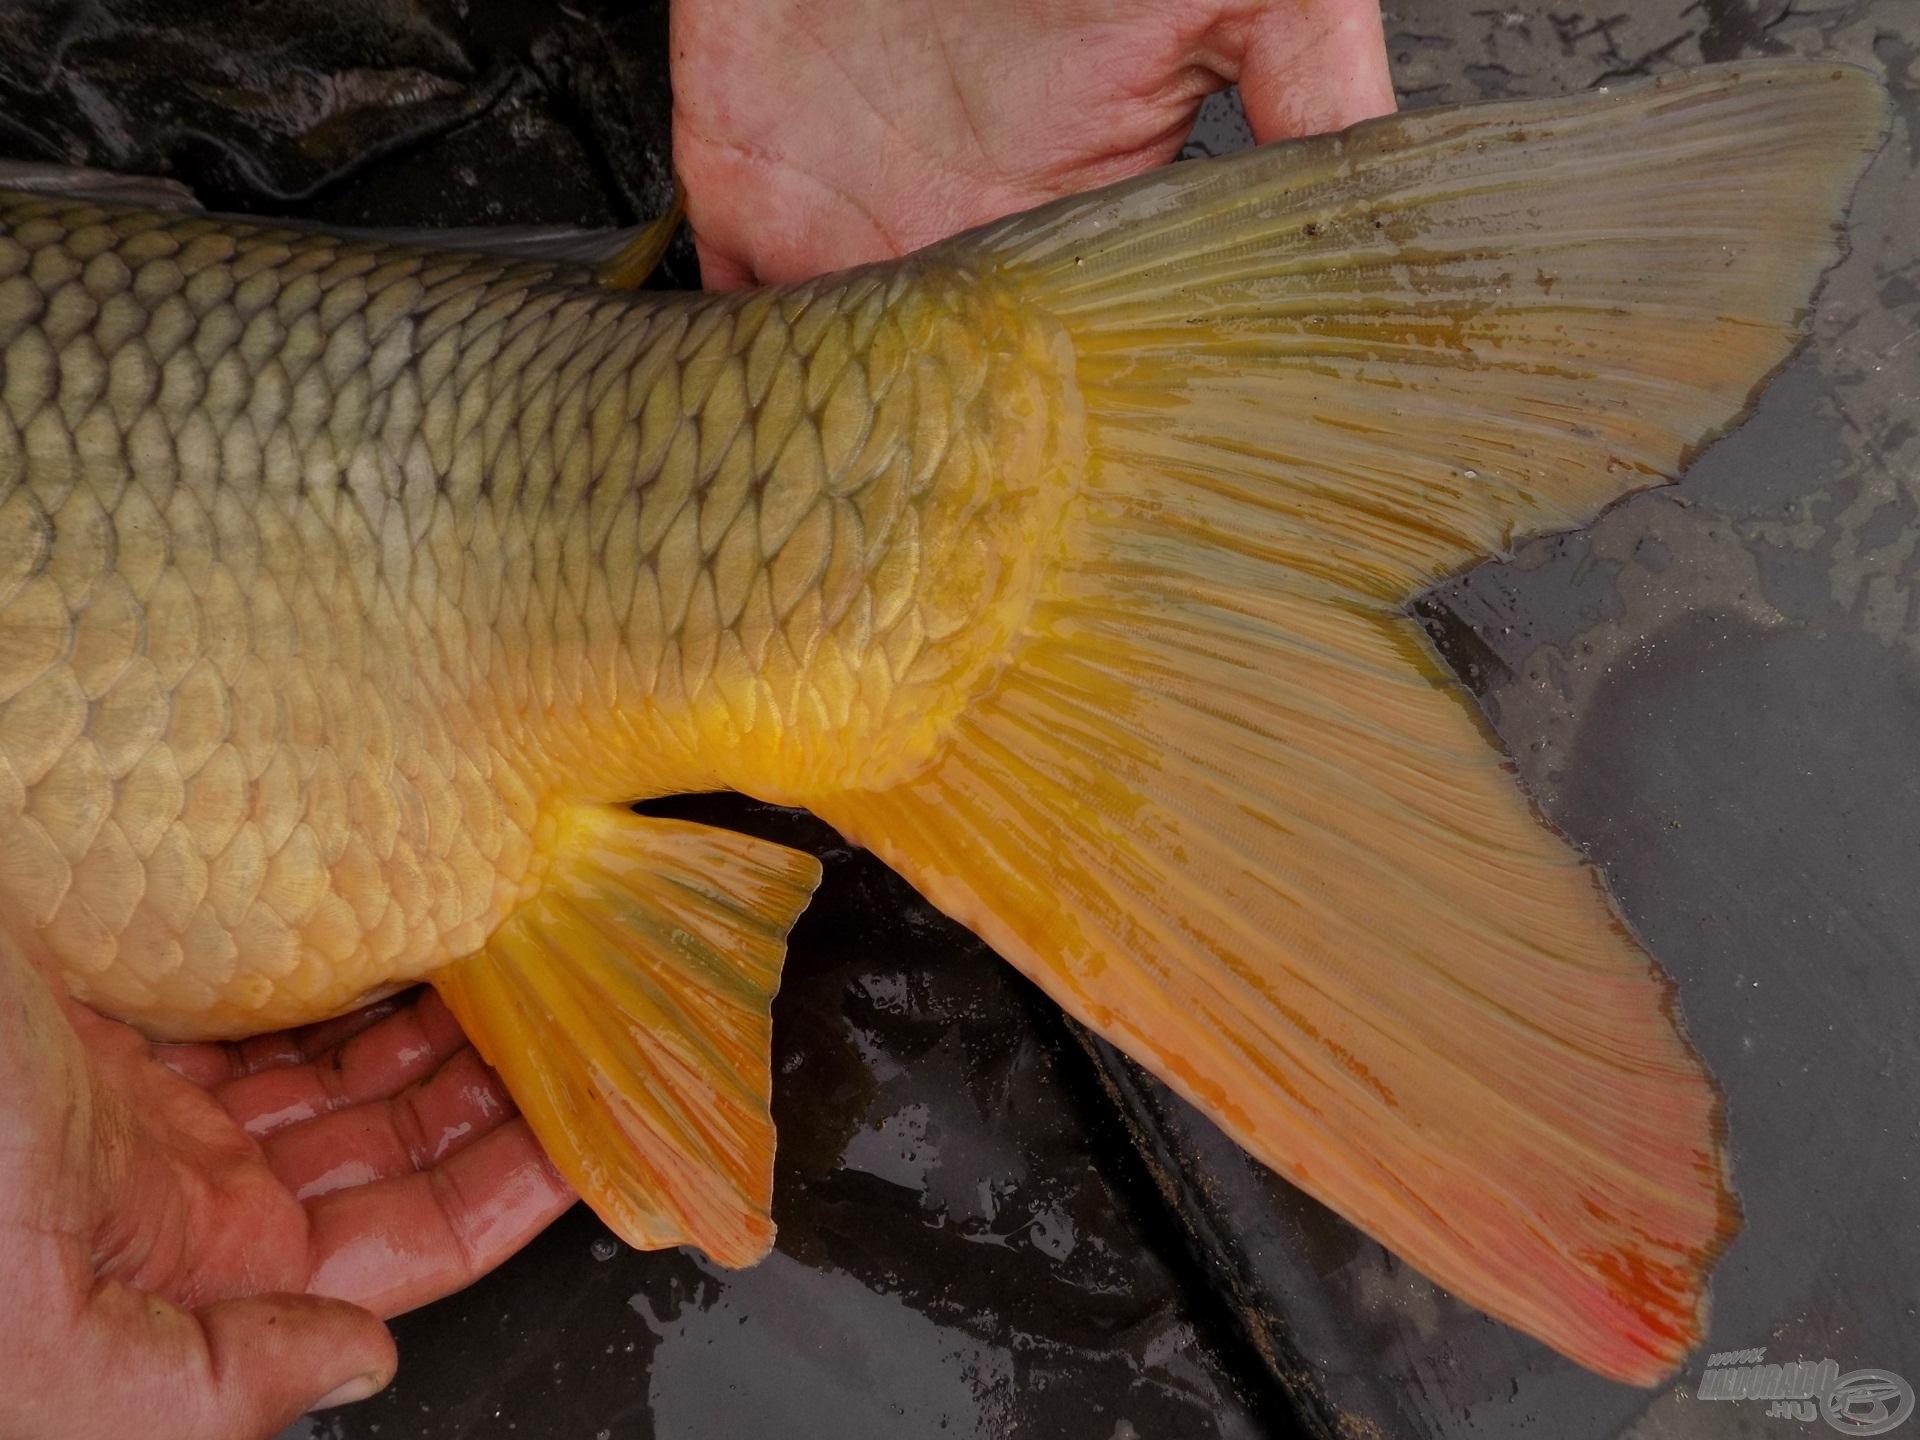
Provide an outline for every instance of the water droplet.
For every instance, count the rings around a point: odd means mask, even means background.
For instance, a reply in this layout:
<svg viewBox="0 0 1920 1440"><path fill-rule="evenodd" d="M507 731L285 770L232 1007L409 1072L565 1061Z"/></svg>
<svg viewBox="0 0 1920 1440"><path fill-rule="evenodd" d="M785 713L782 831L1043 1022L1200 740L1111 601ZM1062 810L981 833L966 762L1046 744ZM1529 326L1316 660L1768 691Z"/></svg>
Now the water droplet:
<svg viewBox="0 0 1920 1440"><path fill-rule="evenodd" d="M591 1241L590 1252L596 1261L605 1262L615 1257L619 1249L618 1243L612 1238L603 1236Z"/></svg>

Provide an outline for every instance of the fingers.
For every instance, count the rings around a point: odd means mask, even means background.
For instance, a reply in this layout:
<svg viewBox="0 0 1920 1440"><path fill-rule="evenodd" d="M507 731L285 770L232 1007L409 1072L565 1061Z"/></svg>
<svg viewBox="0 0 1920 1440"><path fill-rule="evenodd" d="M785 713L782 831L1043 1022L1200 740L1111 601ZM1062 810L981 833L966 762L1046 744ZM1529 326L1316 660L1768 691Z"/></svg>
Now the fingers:
<svg viewBox="0 0 1920 1440"><path fill-rule="evenodd" d="M245 1074L277 1066L302 1063L319 1057L412 1003L414 997L410 995L386 998L336 1017L293 1029L250 1038L232 1044L240 1073Z"/></svg>
<svg viewBox="0 0 1920 1440"><path fill-rule="evenodd" d="M1247 28L1238 84L1255 141L1262 142L1333 131L1396 109L1378 0L1282 0L1260 8Z"/></svg>
<svg viewBox="0 0 1920 1440"><path fill-rule="evenodd" d="M221 1302L190 1313L144 1292L110 1280L94 1287L76 1331L32 1359L36 1383L14 1397L0 1395L0 1432L51 1437L141 1436L143 1440L265 1440L312 1407L366 1397L389 1383L397 1360L386 1326L359 1307L309 1296L265 1296ZM24 1409L24 1415L9 1413L9 1398Z"/></svg>
<svg viewBox="0 0 1920 1440"><path fill-rule="evenodd" d="M742 288L754 283L755 277L750 269L737 259L704 240L696 230L694 241L700 269L701 283L704 289L712 291L724 291Z"/></svg>
<svg viewBox="0 0 1920 1440"><path fill-rule="evenodd" d="M242 1072L237 1068L235 1047L224 1043L154 1043L151 1048L153 1057L164 1066L204 1089L211 1089Z"/></svg>
<svg viewBox="0 0 1920 1440"><path fill-rule="evenodd" d="M272 1132L262 1144L274 1176L302 1202L351 1186L399 1176L432 1167L492 1132L516 1113L503 1085L470 1046L457 1052L430 1077L394 1095Z"/></svg>
<svg viewBox="0 0 1920 1440"><path fill-rule="evenodd" d="M284 1030L233 1042L157 1044L151 1046L156 1059L205 1089L264 1070L309 1062L412 1003L411 997L403 995L380 1000L343 1015L292 1030Z"/></svg>
<svg viewBox="0 0 1920 1440"><path fill-rule="evenodd" d="M228 1301L210 1306L195 1315L204 1340L206 1367L194 1376L205 1388L205 1403L215 1423L186 1432L196 1437L220 1433L224 1421L234 1436L274 1433L308 1410L367 1398L389 1384L398 1362L394 1344L385 1326L361 1308L311 1296L264 1296ZM192 1355L181 1357L190 1366Z"/></svg>
<svg viewBox="0 0 1920 1440"><path fill-rule="evenodd" d="M313 1292L350 1300L386 1317L409 1310L465 1286L515 1253L573 1203L573 1192L547 1159L523 1119L515 1118L430 1170L329 1193L309 1203Z"/></svg>
<svg viewBox="0 0 1920 1440"><path fill-rule="evenodd" d="M447 1058L467 1044L459 1026L436 993L427 990L415 1004L406 1005L330 1050L304 1062L259 1070L217 1087L216 1098L251 1136L261 1139L283 1128L370 1101L388 1097L434 1073Z"/></svg>
<svg viewBox="0 0 1920 1440"><path fill-rule="evenodd" d="M84 1058L55 986L38 971L10 937L0 932L0 1091L15 1096L59 1096L84 1082ZM38 1140L18 1115L0 1109L0 1155L14 1156L20 1148Z"/></svg>

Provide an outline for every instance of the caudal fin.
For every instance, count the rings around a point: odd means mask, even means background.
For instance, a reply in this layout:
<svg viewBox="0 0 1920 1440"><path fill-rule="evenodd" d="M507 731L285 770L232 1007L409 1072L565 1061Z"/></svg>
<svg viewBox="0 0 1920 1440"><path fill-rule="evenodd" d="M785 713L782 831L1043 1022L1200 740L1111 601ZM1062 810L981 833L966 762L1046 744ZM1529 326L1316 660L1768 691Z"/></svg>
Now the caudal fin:
<svg viewBox="0 0 1920 1440"><path fill-rule="evenodd" d="M1062 560L999 683L965 715L940 759L911 782L816 804L1090 1024L1148 1065L1254 1153L1460 1295L1603 1374L1646 1385L1664 1376L1703 1333L1706 1272L1736 1226L1715 1090L1675 1023L1670 988L1614 914L1593 870L1534 814L1476 713L1431 657L1403 606L1432 581L1528 533L1580 524L1626 492L1674 475L1695 447L1730 423L1796 342L1811 289L1836 255L1838 216L1887 119L1879 87L1847 67L1765 64L1725 68L1568 99L1403 114L1325 138L1167 170L974 233L951 251L1057 318L1071 340L1091 455Z"/></svg>

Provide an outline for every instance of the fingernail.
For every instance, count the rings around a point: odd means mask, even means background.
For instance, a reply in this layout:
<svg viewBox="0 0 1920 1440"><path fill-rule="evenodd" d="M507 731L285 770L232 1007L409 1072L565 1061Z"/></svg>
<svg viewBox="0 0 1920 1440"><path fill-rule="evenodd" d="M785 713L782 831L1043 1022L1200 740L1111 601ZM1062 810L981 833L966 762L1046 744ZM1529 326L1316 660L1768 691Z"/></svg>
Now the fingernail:
<svg viewBox="0 0 1920 1440"><path fill-rule="evenodd" d="M357 1376L327 1392L309 1407L309 1411L318 1411L363 1401L383 1389L388 1381L376 1372Z"/></svg>

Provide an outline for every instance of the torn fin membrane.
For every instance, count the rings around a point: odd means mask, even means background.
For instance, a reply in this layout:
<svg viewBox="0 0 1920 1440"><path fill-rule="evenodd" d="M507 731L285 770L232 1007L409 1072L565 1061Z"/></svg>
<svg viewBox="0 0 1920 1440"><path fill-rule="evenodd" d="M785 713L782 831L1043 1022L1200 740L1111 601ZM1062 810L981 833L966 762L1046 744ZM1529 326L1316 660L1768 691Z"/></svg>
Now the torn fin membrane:
<svg viewBox="0 0 1920 1440"><path fill-rule="evenodd" d="M765 1256L775 1231L770 1214L775 1137L770 1112L770 1014L789 931L819 882L815 858L766 841L696 824L644 817L613 807L584 807L576 812L542 890L498 929L485 948L430 977L484 1058L499 1072L555 1165L617 1235L639 1249L694 1244L725 1266L743 1266Z"/></svg>
<svg viewBox="0 0 1920 1440"><path fill-rule="evenodd" d="M1829 65L1756 65L1717 69L1584 97L1409 113L1329 137L1171 169L991 226L946 247L951 263L990 274L1057 319L1072 347L1091 460L1053 575L995 689L968 710L933 766L906 784L813 804L1037 981L1069 1011L1141 1060L1251 1151L1463 1298L1611 1378L1652 1385L1704 1332L1707 1272L1737 1225L1715 1088L1676 1025L1669 987L1613 912L1593 870L1532 812L1486 729L1403 612L1422 587L1523 534L1585 522L1612 499L1672 474L1692 448L1729 423L1796 342L1810 290L1837 253L1837 218L1886 122L1886 98L1866 73Z"/></svg>

